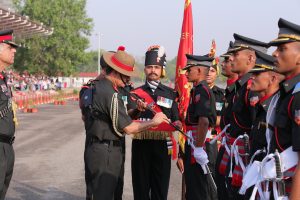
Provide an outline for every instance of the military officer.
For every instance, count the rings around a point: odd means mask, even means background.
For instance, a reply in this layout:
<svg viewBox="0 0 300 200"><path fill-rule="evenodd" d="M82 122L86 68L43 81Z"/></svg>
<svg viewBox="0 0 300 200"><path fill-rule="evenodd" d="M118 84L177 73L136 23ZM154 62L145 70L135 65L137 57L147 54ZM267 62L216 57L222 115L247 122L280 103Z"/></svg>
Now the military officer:
<svg viewBox="0 0 300 200"><path fill-rule="evenodd" d="M241 155L244 154L246 141L244 142L248 137L255 115L255 109L250 106L250 99L253 100L259 98L256 94L250 91L251 80L250 79L251 75L249 72L255 65L256 58L255 51L266 52L267 50L268 44L252 39L236 34L234 34L235 41L232 47L228 53L232 53L232 59L231 63L233 72L238 74L239 78L235 83L233 100L229 104L228 106L230 110L227 109L225 115L230 114L228 122L231 125L228 130L226 136L226 144L224 144L226 150L223 155L220 164L217 168L220 174L224 174L227 183L222 184L227 186L228 199L241 199L245 198L237 193L242 183L242 168L243 162L236 165L232 162L228 162L233 159L229 157L231 147L235 142L235 145L239 151L237 155ZM244 157L240 159L246 159Z"/></svg>
<svg viewBox="0 0 300 200"><path fill-rule="evenodd" d="M167 200L171 166L171 154L176 153L171 149L176 147L176 143L171 132L175 130L167 124L163 124L155 129L152 129L142 131L134 136L132 143L132 181L133 185L134 199L139 200L146 200L150 199L163 200ZM181 124L179 120L178 105L176 101L177 97L177 93L172 89L162 84L160 80L165 76L166 58L164 47L157 45L149 47L146 53L144 71L146 78L146 83L140 87L133 90L132 93L142 99L157 112L162 112L175 124L180 128ZM153 112L146 110L141 112L132 106L130 112L135 109L137 113L136 119L148 121L154 117Z"/></svg>
<svg viewBox="0 0 300 200"><path fill-rule="evenodd" d="M232 70L232 66L231 64L233 59L232 55L233 54L228 52L233 48L233 43L234 42L230 41L229 46L227 52L221 55L220 57L224 59L223 60L221 63L222 71L221 70L222 75L226 77L227 78L226 82L225 95L225 101L223 107L222 106L220 125L221 129L222 129L229 123L229 119L231 115L230 112L230 107L227 106L232 105L233 96L234 96L235 83L238 78L238 74L233 72ZM228 110L229 112L226 111Z"/></svg>
<svg viewBox="0 0 300 200"><path fill-rule="evenodd" d="M216 85L216 80L220 72L218 64L216 59L215 59L212 64L212 65L209 69L209 71L206 80L209 87L212 91L214 95L216 103L216 108L217 118L215 127L212 130L212 139L219 131L220 133L220 122L222 110L223 107L225 102L225 91ZM215 178L215 170L216 162L218 151L218 146L217 142L212 144L208 141L210 140L206 141L206 153L208 154L209 164L208 164ZM210 192L211 196L212 196L211 199L217 199L217 194L213 192Z"/></svg>
<svg viewBox="0 0 300 200"><path fill-rule="evenodd" d="M85 155L86 165L92 176L92 183L93 199L102 200L114 199L114 192L116 188L123 160L122 155L121 139L125 134L135 134L146 129L157 126L168 118L161 112L157 112L152 120L143 122L133 122L127 114L123 101L119 93L118 87L124 87L125 85L124 81L127 77L137 75L134 66L135 61L133 57L125 52L125 48L119 48L116 53L106 52L102 55L107 64L106 73L106 77L95 83L95 87L93 93L93 97L91 109L92 118L85 122L87 129L87 134L90 140L86 148Z"/></svg>
<svg viewBox="0 0 300 200"><path fill-rule="evenodd" d="M221 61L222 70L221 74L228 78L227 79L227 83L225 91L225 98L221 113L220 126L221 129L224 129L227 124L229 124L229 120L231 115L231 107L228 106L232 105L232 102L234 94L235 82L238 78L238 74L233 72L232 73L231 67L232 68L231 64L232 60L232 54L228 52L233 48L233 43L234 42L230 41L229 46L226 53L222 54L220 57L225 60ZM225 171L219 171L219 167L225 150L225 146L222 144L219 149L219 150L216 162L215 177L218 193L218 198L219 200L223 199L226 200L228 199L228 195L225 183Z"/></svg>
<svg viewBox="0 0 300 200"><path fill-rule="evenodd" d="M276 46L277 48L273 53L275 60L275 64L278 69L278 72L285 75L285 80L280 85L280 96L276 108L275 122L270 125L274 127L274 138L273 136L274 146L270 149L276 149L280 152L285 151L287 148L292 147L292 151L297 152L298 156L298 162L295 168L290 170L289 176L293 175L292 179L285 179L287 188L286 191L290 193L289 198L290 200L300 199L300 170L299 165L300 159L300 139L299 135L300 131L300 62L300 26L281 18L278 22L279 30L278 38L270 42L270 46Z"/></svg>
<svg viewBox="0 0 300 200"><path fill-rule="evenodd" d="M206 80L215 97L216 105L217 117L216 126L218 126L220 125L221 113L224 103L224 95L225 91L216 85L216 80L220 72L219 68L218 63L214 63L217 61L214 61L212 65L209 69L209 71Z"/></svg>
<svg viewBox="0 0 300 200"><path fill-rule="evenodd" d="M186 123L188 133L194 141L189 141L185 142L185 153L183 158L184 162L184 171L186 187L186 200L210 199L210 188L209 183L203 168L208 162L207 154L204 149L206 138L209 138L210 130L215 125L216 119L216 105L214 96L206 81L207 74L214 58L212 58L205 56L185 55L187 56L187 66L184 68L188 81L194 84L190 94L190 102L187 110Z"/></svg>
<svg viewBox="0 0 300 200"><path fill-rule="evenodd" d="M8 30L6 31L1 31L0 34L0 87L1 85L0 92L0 200L4 200L10 181L12 177L15 157L14 150L12 145L14 141L15 128L14 115L12 107L12 93L10 89L7 84L8 78L4 71L8 67L14 63L14 58L18 45L13 42L13 30Z"/></svg>
<svg viewBox="0 0 300 200"><path fill-rule="evenodd" d="M276 72L276 67L275 69L274 63L275 59L271 56L260 52L256 52L256 58L257 56L255 67L249 72L252 73L252 82L250 90L258 93L259 99L253 102L251 106L256 106L256 116L251 130L249 135L250 137L250 158L259 150L265 150L265 153L261 152L255 156L255 160L262 160L266 154L268 148L266 136L266 127L267 129L266 118L267 112L271 101L274 95L278 92L279 88L279 84L285 77Z"/></svg>

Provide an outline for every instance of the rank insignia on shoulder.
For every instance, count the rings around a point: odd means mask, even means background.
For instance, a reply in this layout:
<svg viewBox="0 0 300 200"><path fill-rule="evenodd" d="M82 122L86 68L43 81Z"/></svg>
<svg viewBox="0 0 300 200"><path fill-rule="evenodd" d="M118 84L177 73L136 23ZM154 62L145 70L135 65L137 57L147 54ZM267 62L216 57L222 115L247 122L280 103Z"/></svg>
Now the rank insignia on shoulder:
<svg viewBox="0 0 300 200"><path fill-rule="evenodd" d="M157 99L157 105L168 108L171 108L172 106L173 100L171 99L165 98L167 97L158 96Z"/></svg>
<svg viewBox="0 0 300 200"><path fill-rule="evenodd" d="M300 126L300 110L295 110L295 113L294 120L297 125Z"/></svg>
<svg viewBox="0 0 300 200"><path fill-rule="evenodd" d="M200 94L197 94L195 97L195 102L199 102L200 100Z"/></svg>
<svg viewBox="0 0 300 200"><path fill-rule="evenodd" d="M259 97L258 96L254 96L250 98L250 105L254 107L259 101Z"/></svg>
<svg viewBox="0 0 300 200"><path fill-rule="evenodd" d="M298 82L295 87L292 93L293 94L294 94L300 91L300 82Z"/></svg>

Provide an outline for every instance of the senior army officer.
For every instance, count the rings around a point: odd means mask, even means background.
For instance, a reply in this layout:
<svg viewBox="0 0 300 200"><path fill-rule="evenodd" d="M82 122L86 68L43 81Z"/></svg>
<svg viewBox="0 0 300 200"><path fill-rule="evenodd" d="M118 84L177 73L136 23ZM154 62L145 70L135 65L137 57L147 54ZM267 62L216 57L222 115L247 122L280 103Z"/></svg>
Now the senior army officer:
<svg viewBox="0 0 300 200"><path fill-rule="evenodd" d="M119 49L116 53L108 52L104 53L105 62L109 65L106 69L106 77L98 81L95 86L95 90L93 96L93 105L92 103L94 119L90 121L91 125L87 131L90 139L85 154L88 168L92 176L92 184L93 198L96 200L109 200L113 199L114 194L121 168L122 162L122 154L121 139L125 134L133 134L147 129L153 126L157 126L167 118L163 113L157 113L152 120L145 122L132 122L131 118L128 116L122 98L119 96L118 87L124 87L125 85L123 80L128 76L134 76L136 73L134 69L134 58L130 55L126 53L123 49Z"/></svg>
<svg viewBox="0 0 300 200"><path fill-rule="evenodd" d="M0 32L0 94L0 200L4 200L10 181L12 177L15 157L14 152L13 145L15 131L14 114L12 108L12 94L10 89L7 84L7 77L4 71L5 69L14 63L14 56L16 52L17 45L13 41L13 31L11 30Z"/></svg>

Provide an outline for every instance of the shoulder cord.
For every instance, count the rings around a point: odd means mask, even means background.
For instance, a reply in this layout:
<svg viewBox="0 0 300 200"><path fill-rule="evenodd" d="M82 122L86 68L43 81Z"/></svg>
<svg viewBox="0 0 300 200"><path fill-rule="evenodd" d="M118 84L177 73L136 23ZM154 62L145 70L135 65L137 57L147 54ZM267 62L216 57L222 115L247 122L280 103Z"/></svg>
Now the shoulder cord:
<svg viewBox="0 0 300 200"><path fill-rule="evenodd" d="M270 152L271 140L274 134L273 130L270 129L269 125L275 126L275 120L276 108L278 101L280 97L280 93L276 93L272 98L267 111L266 118L267 127L266 132L267 150L267 154L271 153Z"/></svg>
<svg viewBox="0 0 300 200"><path fill-rule="evenodd" d="M18 126L18 122L16 114L18 106L17 105L13 100L12 102L12 106L13 116L13 120L15 124L15 126Z"/></svg>
<svg viewBox="0 0 300 200"><path fill-rule="evenodd" d="M123 134L119 131L117 127L118 119L118 93L114 93L112 97L110 112L110 114L112 121L112 125L114 130L118 136L123 137Z"/></svg>

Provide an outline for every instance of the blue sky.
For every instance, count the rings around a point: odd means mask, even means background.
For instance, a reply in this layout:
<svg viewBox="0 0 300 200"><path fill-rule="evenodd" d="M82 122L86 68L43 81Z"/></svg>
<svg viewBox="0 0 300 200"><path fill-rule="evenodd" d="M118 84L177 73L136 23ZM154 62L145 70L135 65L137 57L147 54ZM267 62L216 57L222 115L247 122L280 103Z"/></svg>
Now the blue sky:
<svg viewBox="0 0 300 200"><path fill-rule="evenodd" d="M124 45L128 52L136 56L143 56L148 46L156 44L163 45L166 49L168 59L174 58L177 54L182 23L184 4L184 0L87 0L87 15L93 19L94 23L94 28L92 36L90 38L90 49L96 50L98 47L98 38L95 34L100 31L101 35L100 45L102 49L109 50L116 50L119 45ZM295 23L300 24L300 0L208 0L204 1L198 0L191 0L192 4L194 25L194 54L205 54L209 51L212 39L216 40L218 55L226 51L229 41L233 40L232 33L238 33L242 35L263 41L269 41L277 37L278 31L277 21L281 17Z"/></svg>

